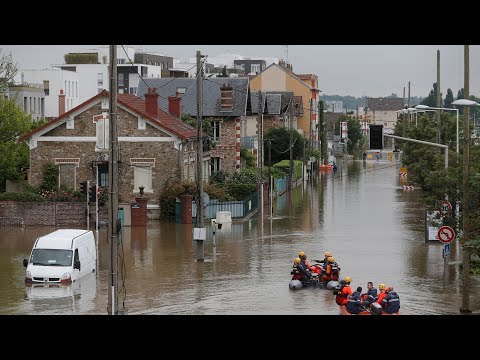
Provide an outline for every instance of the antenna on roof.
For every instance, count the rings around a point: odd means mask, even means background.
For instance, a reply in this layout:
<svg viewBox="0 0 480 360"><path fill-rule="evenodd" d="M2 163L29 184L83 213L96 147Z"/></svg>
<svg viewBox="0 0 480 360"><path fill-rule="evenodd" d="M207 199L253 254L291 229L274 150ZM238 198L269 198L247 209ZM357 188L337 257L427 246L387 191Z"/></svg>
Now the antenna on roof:
<svg viewBox="0 0 480 360"><path fill-rule="evenodd" d="M283 45L285 48L285 62L288 63L288 45Z"/></svg>

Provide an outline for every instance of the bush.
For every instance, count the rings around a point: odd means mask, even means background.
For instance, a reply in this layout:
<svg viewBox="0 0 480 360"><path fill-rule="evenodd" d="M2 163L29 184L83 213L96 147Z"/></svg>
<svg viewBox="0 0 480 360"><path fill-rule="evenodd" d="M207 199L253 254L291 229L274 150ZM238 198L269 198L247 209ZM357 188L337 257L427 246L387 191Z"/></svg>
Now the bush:
<svg viewBox="0 0 480 360"><path fill-rule="evenodd" d="M58 187L59 167L56 165L52 163L48 163L44 165L42 175L43 175L42 180L40 187L43 190L51 190L58 189Z"/></svg>
<svg viewBox="0 0 480 360"><path fill-rule="evenodd" d="M38 194L30 192L24 192L18 193L10 192L6 192L4 193L0 193L0 201L7 201L28 202L43 202L47 201L45 198Z"/></svg>
<svg viewBox="0 0 480 360"><path fill-rule="evenodd" d="M210 183L212 184L206 184L204 187L204 191L209 195L210 199L215 199L219 201L220 202L224 201L228 201L229 198L225 190L225 188L216 184Z"/></svg>
<svg viewBox="0 0 480 360"><path fill-rule="evenodd" d="M238 173L234 173L228 181L227 184L227 191L229 196L234 200L243 200L247 196L251 194L256 191L257 185L258 175L256 169L247 169Z"/></svg>
<svg viewBox="0 0 480 360"><path fill-rule="evenodd" d="M167 221L175 221L175 210L176 198L184 194L188 194L195 195L195 183L191 181L185 181L179 184L177 181L169 179L166 183L161 192L159 200L160 204L160 219Z"/></svg>

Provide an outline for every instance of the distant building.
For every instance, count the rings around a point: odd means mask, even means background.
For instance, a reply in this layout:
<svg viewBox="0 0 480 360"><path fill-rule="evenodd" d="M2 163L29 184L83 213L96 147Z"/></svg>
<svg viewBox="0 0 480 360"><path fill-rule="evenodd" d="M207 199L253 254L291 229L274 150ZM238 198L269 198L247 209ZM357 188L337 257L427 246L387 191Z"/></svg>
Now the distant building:
<svg viewBox="0 0 480 360"><path fill-rule="evenodd" d="M326 101L327 109L328 112L337 113L343 113L344 111L343 105L343 101Z"/></svg>
<svg viewBox="0 0 480 360"><path fill-rule="evenodd" d="M266 66L266 62L265 60L257 59L243 59L239 60L234 60L234 64L236 68L239 68L243 70L245 75L256 75L262 71L265 70Z"/></svg>
<svg viewBox="0 0 480 360"><path fill-rule="evenodd" d="M38 120L45 117L45 99L44 90L42 84L36 84L24 82L16 84L10 84L9 89L8 98L15 100L19 107L26 113L31 114L33 120Z"/></svg>
<svg viewBox="0 0 480 360"><path fill-rule="evenodd" d="M385 129L394 129L397 121L397 111L403 108L404 104L402 98L367 98L367 110L366 115L367 123L372 124L379 125L383 125Z"/></svg>
<svg viewBox="0 0 480 360"><path fill-rule="evenodd" d="M133 47L125 46L117 46L117 71L118 75L117 79L118 93L123 94L136 94L140 78L158 78L162 77L162 72L173 67L173 58L161 54L137 52ZM73 71L78 73L82 84L80 91L80 103L105 90L109 91L109 85L108 68L110 60L109 47L102 47L91 53L70 53L65 55L65 64L54 66L64 70ZM96 57L97 61L93 61Z"/></svg>
<svg viewBox="0 0 480 360"><path fill-rule="evenodd" d="M49 69L27 69L21 70L15 79L21 82L33 83L41 85L45 101L43 117L48 118L52 118L57 117L70 110L80 104L80 97L79 93L81 88L79 78L79 74L73 71L62 70L58 68L53 68Z"/></svg>

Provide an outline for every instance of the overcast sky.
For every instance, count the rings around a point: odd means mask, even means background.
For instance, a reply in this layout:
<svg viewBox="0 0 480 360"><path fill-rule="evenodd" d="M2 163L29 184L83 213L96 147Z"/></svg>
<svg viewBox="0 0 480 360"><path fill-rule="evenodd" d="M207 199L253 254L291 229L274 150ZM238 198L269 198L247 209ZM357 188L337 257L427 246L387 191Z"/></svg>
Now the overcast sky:
<svg viewBox="0 0 480 360"><path fill-rule="evenodd" d="M403 87L411 83L411 96L427 96L436 80L436 52L438 48L441 53L441 91L445 97L447 88L451 88L455 96L464 83L463 66L463 45L411 45L288 45L288 59L296 73L313 73L319 76L319 85L323 94L332 95L336 94L343 95L379 97L396 93L399 97L403 97ZM178 58L187 58L194 57L197 49L210 56L228 52L248 56L268 56L285 58L285 46L281 45L131 45L144 50L159 52ZM95 49L99 45L0 45L3 54L11 52L21 68L36 66L44 66L63 63L63 54L70 52L80 52ZM470 46L470 93L480 97L480 46Z"/></svg>

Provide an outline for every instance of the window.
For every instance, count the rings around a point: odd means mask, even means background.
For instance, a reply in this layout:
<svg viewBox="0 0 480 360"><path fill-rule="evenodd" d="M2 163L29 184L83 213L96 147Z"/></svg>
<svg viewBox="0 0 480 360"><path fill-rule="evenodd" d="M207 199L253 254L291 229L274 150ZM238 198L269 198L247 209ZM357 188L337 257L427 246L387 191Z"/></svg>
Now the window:
<svg viewBox="0 0 480 360"><path fill-rule="evenodd" d="M96 149L97 151L101 151L108 150L109 146L109 120L107 119L101 119L96 121Z"/></svg>
<svg viewBox="0 0 480 360"><path fill-rule="evenodd" d="M125 64L125 59L117 59L117 64Z"/></svg>
<svg viewBox="0 0 480 360"><path fill-rule="evenodd" d="M33 110L32 114L35 114L36 112L36 98L33 98Z"/></svg>
<svg viewBox="0 0 480 360"><path fill-rule="evenodd" d="M133 193L139 193L139 187L142 186L144 187L144 192L153 193L152 184L152 170L155 165L155 158L131 158L130 163L134 170L134 186Z"/></svg>
<svg viewBox="0 0 480 360"><path fill-rule="evenodd" d="M74 164L60 164L59 167L59 186L63 186L67 189L75 189L76 165Z"/></svg>
<svg viewBox="0 0 480 360"><path fill-rule="evenodd" d="M24 97L24 106L23 106L24 108L24 112L27 113L28 113L28 98L26 97Z"/></svg>
<svg viewBox="0 0 480 360"><path fill-rule="evenodd" d="M130 87L129 89L129 93L135 95L137 91L137 87Z"/></svg>
<svg viewBox="0 0 480 360"><path fill-rule="evenodd" d="M75 82L75 97L78 97L78 82Z"/></svg>
<svg viewBox="0 0 480 360"><path fill-rule="evenodd" d="M212 157L211 160L211 174L215 173L216 172L220 171L220 158L218 157Z"/></svg>
<svg viewBox="0 0 480 360"><path fill-rule="evenodd" d="M41 114L40 112L41 117L45 117L45 111L44 98L41 98Z"/></svg>
<svg viewBox="0 0 480 360"><path fill-rule="evenodd" d="M213 141L218 142L220 141L221 135L221 128L220 121L213 121L211 122L213 133L213 138L212 136Z"/></svg>
<svg viewBox="0 0 480 360"><path fill-rule="evenodd" d="M97 87L103 87L103 73L97 73Z"/></svg>
<svg viewBox="0 0 480 360"><path fill-rule="evenodd" d="M32 97L29 97L29 113L32 113L33 107Z"/></svg>
<svg viewBox="0 0 480 360"><path fill-rule="evenodd" d="M177 91L176 91L178 95L182 95L185 94L186 90L186 88L182 87L184 88L177 88Z"/></svg>
<svg viewBox="0 0 480 360"><path fill-rule="evenodd" d="M259 73L260 71L260 64L251 64L251 73Z"/></svg>
<svg viewBox="0 0 480 360"><path fill-rule="evenodd" d="M49 96L49 80L44 80L43 82L44 92L45 96Z"/></svg>
<svg viewBox="0 0 480 360"><path fill-rule="evenodd" d="M98 183L100 187L104 187L108 186L108 164L99 164L98 167Z"/></svg>
<svg viewBox="0 0 480 360"><path fill-rule="evenodd" d="M122 86L123 88L124 84L124 75L123 73L119 73L118 76L118 86Z"/></svg>

